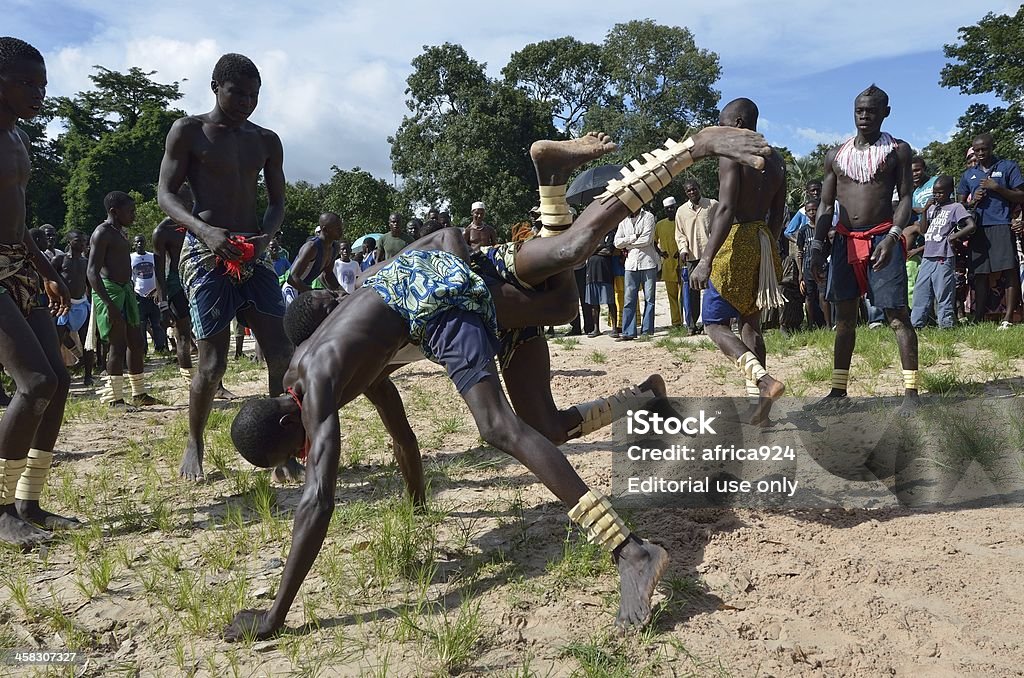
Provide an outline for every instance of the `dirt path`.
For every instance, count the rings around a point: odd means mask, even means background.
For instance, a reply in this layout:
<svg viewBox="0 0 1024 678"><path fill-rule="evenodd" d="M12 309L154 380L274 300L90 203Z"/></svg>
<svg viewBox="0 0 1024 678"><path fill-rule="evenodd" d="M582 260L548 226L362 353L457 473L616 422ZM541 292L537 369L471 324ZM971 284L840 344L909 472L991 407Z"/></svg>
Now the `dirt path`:
<svg viewBox="0 0 1024 678"><path fill-rule="evenodd" d="M468 413L439 367L419 362L395 375L424 451L433 500L430 514L415 517L404 503L386 438L371 407L361 399L343 413L343 462L336 510L326 545L288 618L286 635L272 641L228 646L217 635L239 607L267 607L279 581L301 487L275 487L237 460L227 433L236 405L219 406L211 421L208 483L193 486L175 479L185 425L183 390L168 367L158 373L159 393L172 404L137 413L111 414L84 396L74 400L59 442L60 464L54 472L48 503L89 519L93 527L33 554L0 553L0 647L75 648L89 659L74 675L433 675L461 675L1004 676L1024 674L1024 518L1020 509L1003 507L950 511L766 511L727 509L635 511L627 515L638 531L663 543L674 559L656 596L657 614L650 630L622 640L608 632L617 604L616 578L609 560L569 534L564 510L526 471L480 443ZM555 401L564 405L610 393L657 371L665 376L670 395L742 395L742 378L700 338L665 341L663 329L654 342L615 343L608 337L551 344ZM608 428L562 448L587 482L607 491L614 445ZM814 347L772 360L773 372L813 393L822 388L803 376ZM233 367L226 385L240 395L256 395L263 387L262 375L244 363ZM854 383L854 393L895 393L900 372L892 368ZM1021 374L1024 362L1009 363L1009 375ZM44 672L20 666L20 675Z"/></svg>

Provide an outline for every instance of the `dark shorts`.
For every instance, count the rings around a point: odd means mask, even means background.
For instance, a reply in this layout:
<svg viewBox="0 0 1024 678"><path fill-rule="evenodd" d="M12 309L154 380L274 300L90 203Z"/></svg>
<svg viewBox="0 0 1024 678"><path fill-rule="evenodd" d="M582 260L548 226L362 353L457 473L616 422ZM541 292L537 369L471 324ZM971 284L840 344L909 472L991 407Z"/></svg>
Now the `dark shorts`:
<svg viewBox="0 0 1024 678"><path fill-rule="evenodd" d="M890 260L882 270L874 271L869 260L867 264L868 297L873 306L883 309L905 308L908 304L908 284L905 255L901 248L893 247ZM827 301L836 302L858 299L861 295L854 269L847 259L847 238L837 233L834 239L828 273L826 297ZM872 238L872 251L888 235L883 233Z"/></svg>
<svg viewBox="0 0 1024 678"><path fill-rule="evenodd" d="M486 377L493 374L493 360L499 349L499 343L493 331L479 314L460 308L451 308L435 316L428 321L424 334L423 342L437 361L445 367L458 392L462 394Z"/></svg>
<svg viewBox="0 0 1024 678"><path fill-rule="evenodd" d="M1019 266L1014 235L1007 224L979 227L969 238L969 269L971 273L988 273L1009 270L1014 270Z"/></svg>
<svg viewBox="0 0 1024 678"><path fill-rule="evenodd" d="M201 282L192 287L189 302L190 315L195 338L199 340L209 338L228 328L232 320L242 312L251 308L260 313L277 318L283 318L285 309L277 278L269 269L258 266L253 268L251 276L243 283L236 282L223 270L206 274Z"/></svg>
<svg viewBox="0 0 1024 678"><path fill-rule="evenodd" d="M538 326L526 327L528 328L499 329L498 334L498 339L500 348L497 355L499 364L503 370L509 367L514 355L518 348L530 341L538 339L545 339Z"/></svg>
<svg viewBox="0 0 1024 678"><path fill-rule="evenodd" d="M740 317L740 312L725 299L721 295L709 279L708 286L702 297L701 318L704 325L715 324L730 324L732 319Z"/></svg>

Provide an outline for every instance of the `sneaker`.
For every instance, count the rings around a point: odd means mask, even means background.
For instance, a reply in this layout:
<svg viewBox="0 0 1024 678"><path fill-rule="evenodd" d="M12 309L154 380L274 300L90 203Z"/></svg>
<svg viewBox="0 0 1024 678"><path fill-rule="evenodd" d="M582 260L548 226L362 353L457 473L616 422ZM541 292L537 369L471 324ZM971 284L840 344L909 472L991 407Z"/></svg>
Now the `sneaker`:
<svg viewBox="0 0 1024 678"><path fill-rule="evenodd" d="M873 322L868 325L869 329L875 329L882 328L885 324L881 322Z"/></svg>
<svg viewBox="0 0 1024 678"><path fill-rule="evenodd" d="M596 338L601 336L602 334L599 330L595 330L590 332L586 335L590 338Z"/></svg>
<svg viewBox="0 0 1024 678"><path fill-rule="evenodd" d="M618 342L623 341L631 341L635 339L637 337L622 334L614 340Z"/></svg>
<svg viewBox="0 0 1024 678"><path fill-rule="evenodd" d="M1004 320L1000 324L997 329L1000 330L1004 330L1013 327L1013 323Z"/></svg>

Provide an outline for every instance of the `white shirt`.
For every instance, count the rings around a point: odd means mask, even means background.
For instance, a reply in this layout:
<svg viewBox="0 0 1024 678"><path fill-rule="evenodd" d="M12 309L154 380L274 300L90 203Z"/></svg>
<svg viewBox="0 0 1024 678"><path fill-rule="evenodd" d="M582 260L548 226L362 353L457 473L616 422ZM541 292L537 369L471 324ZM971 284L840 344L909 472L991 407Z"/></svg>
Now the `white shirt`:
<svg viewBox="0 0 1024 678"><path fill-rule="evenodd" d="M361 270L359 263L354 260L344 262L339 258L334 265L334 274L340 285L345 292L350 294L353 293L356 277L360 274Z"/></svg>
<svg viewBox="0 0 1024 678"><path fill-rule="evenodd" d="M156 286L155 271L155 263L154 256L150 251L140 255L133 251L131 255L132 277L136 294L143 297L147 297L154 291Z"/></svg>
<svg viewBox="0 0 1024 678"><path fill-rule="evenodd" d="M657 269L660 264L660 258L654 245L655 223L654 214L642 209L635 217L627 217L619 223L614 239L615 248L628 249L625 265L626 271L635 271Z"/></svg>

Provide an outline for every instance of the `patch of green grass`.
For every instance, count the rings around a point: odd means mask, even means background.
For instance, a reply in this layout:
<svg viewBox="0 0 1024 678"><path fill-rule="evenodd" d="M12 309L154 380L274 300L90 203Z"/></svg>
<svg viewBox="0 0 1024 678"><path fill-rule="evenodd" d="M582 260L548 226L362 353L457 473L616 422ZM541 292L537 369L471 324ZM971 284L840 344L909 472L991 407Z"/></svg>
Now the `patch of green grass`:
<svg viewBox="0 0 1024 678"><path fill-rule="evenodd" d="M374 521L369 526L368 544L361 554L364 565L373 583L380 588L388 587L398 578L413 579L419 574L424 563L433 561L437 543L436 531L429 524L429 516L419 516L410 500L403 498L386 503Z"/></svg>
<svg viewBox="0 0 1024 678"><path fill-rule="evenodd" d="M548 563L547 570L559 585L566 586L578 586L588 579L613 572L614 566L608 554L598 546L588 542L583 538L574 534L574 530L569 530L563 543L562 559Z"/></svg>
<svg viewBox="0 0 1024 678"><path fill-rule="evenodd" d="M573 672L573 676L582 676L588 678L631 678L638 675L635 660L616 646L609 647L609 643L597 639L569 643L562 649L561 656L574 659L578 664L577 670Z"/></svg>
<svg viewBox="0 0 1024 678"><path fill-rule="evenodd" d="M592 351L589 356L592 363L599 364L606 364L608 359L606 354L602 352L598 351Z"/></svg>
<svg viewBox="0 0 1024 678"><path fill-rule="evenodd" d="M806 381L812 383L831 383L833 368L833 362L832 357L818 354L801 369L801 378Z"/></svg>
<svg viewBox="0 0 1024 678"><path fill-rule="evenodd" d="M466 598L452 614L444 610L431 621L426 629L429 646L440 668L449 675L457 673L471 660L484 635L484 631L481 618L479 601Z"/></svg>
<svg viewBox="0 0 1024 678"><path fill-rule="evenodd" d="M1024 328L1014 327L1004 330L998 330L990 323L984 323L962 329L962 336L963 342L974 349L991 351L998 358L1007 360L1011 359L1024 358Z"/></svg>
<svg viewBox="0 0 1024 678"><path fill-rule="evenodd" d="M959 370L955 365L947 370L920 372L920 376L921 384L927 392L942 396L947 396L963 389L966 383L963 379Z"/></svg>
<svg viewBox="0 0 1024 678"><path fill-rule="evenodd" d="M566 350L574 350L580 343L576 337L557 337L551 340L555 344Z"/></svg>

